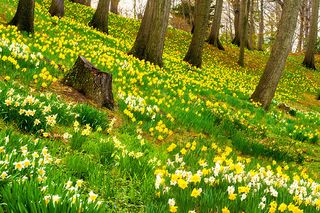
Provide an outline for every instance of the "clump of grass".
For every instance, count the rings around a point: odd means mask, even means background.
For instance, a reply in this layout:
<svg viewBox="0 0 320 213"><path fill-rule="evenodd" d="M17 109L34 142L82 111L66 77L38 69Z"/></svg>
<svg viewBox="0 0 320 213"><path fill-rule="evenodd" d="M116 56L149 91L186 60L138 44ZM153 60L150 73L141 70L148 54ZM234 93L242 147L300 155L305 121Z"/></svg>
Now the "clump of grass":
<svg viewBox="0 0 320 213"><path fill-rule="evenodd" d="M85 104L79 104L74 108L74 112L78 114L79 115L77 118L78 122L82 125L88 124L95 130L100 127L100 128L104 129L107 127L108 123L108 118L107 114L95 108Z"/></svg>
<svg viewBox="0 0 320 213"><path fill-rule="evenodd" d="M78 153L72 156L68 156L66 159L66 164L68 169L73 176L79 179L88 180L90 174L90 170L91 172L93 167L94 168L98 165L94 165L94 163L90 157L89 156Z"/></svg>

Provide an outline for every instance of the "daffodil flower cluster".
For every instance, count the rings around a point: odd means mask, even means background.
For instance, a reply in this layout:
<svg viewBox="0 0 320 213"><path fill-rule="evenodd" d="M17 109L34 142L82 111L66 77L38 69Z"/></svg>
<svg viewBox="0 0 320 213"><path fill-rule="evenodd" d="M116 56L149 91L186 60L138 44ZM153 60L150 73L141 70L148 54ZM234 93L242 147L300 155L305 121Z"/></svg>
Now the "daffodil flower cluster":
<svg viewBox="0 0 320 213"><path fill-rule="evenodd" d="M195 210L201 212L213 209L221 209L225 208L235 211L242 207L245 212L250 212L250 208L262 211L277 212L275 211L303 212L303 209L312 209L316 211L320 210L320 184L311 179L307 174L305 170L290 173L290 166L278 164L275 160L271 165L263 166L258 164L254 164L250 158L243 158L235 155L230 147L220 148L214 143L209 147L201 144L194 141L181 147L174 143L168 146L167 150L171 157L167 160L167 164L155 170L155 188L158 192L158 195L169 199L169 203L168 210L174 213L177 209L183 211ZM205 202L205 206L200 204ZM194 161L198 158L198 162Z"/></svg>

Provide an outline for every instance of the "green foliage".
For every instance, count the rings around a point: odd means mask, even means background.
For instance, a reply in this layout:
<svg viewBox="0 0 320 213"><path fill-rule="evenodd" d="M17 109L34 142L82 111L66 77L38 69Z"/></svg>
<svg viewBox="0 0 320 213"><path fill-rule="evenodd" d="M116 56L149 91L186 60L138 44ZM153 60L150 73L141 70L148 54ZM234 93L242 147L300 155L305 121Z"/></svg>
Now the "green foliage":
<svg viewBox="0 0 320 213"><path fill-rule="evenodd" d="M110 35L106 35L87 26L94 12L91 8L65 1L66 17L59 19L49 16L47 10L51 1L36 1L36 33L31 37L21 34L15 27L0 25L0 127L0 162L5 162L0 168L0 211L9 212L75 212L81 210L88 212L167 212L170 208L167 200L174 198L179 212L194 210L198 212L220 212L226 206L232 211L261 212L268 211L273 201L278 203L298 203L287 190L294 179L304 180L307 186L319 183L310 179L312 172L298 167L312 168L316 174L319 170L318 162L320 114L316 102L310 103L302 98L319 95L319 73L309 71L301 66L301 56L291 55L270 111L266 112L256 104L248 100L262 72L268 53L255 51L246 52L247 68L239 68L236 63L238 48L226 43L226 52L221 52L209 46L205 47L203 68L198 70L182 61L191 38L190 34L169 27L164 52L164 69L126 54L131 47L139 27L139 22L110 14ZM100 69L113 74L113 89L118 109L112 113L87 104L77 104L65 99L66 94L59 81L72 66L78 55L82 55ZM262 210L258 208L263 192L252 193L253 187L242 202L239 193L235 201L228 200L228 186L238 187L243 183L226 181L223 175L213 177L220 181L209 186L205 179L211 177L217 162L225 167L221 171L230 171L233 175L240 172L243 182L252 187L247 181L257 172L262 178L267 173L280 196L274 197L267 194L266 208ZM17 1L3 0L0 9L0 17L13 17ZM184 190L170 182L175 173L182 173L189 186ZM306 212L314 212L318 196L313 196L311 204L298 206ZM186 179L188 172L201 174L201 183L193 183ZM278 109L279 103L289 103L291 110L288 114ZM197 198L190 196L194 188L203 190ZM160 175L166 186L160 184L162 188L155 187ZM237 163L245 165L242 174ZM265 190L264 178L259 180ZM288 186L280 185L287 180ZM268 159L280 161L270 163ZM202 164L205 159L208 165Z"/></svg>
<svg viewBox="0 0 320 213"><path fill-rule="evenodd" d="M316 52L319 53L320 53L320 39L317 39L316 46Z"/></svg>
<svg viewBox="0 0 320 213"><path fill-rule="evenodd" d="M84 104L79 104L74 108L74 112L78 114L77 121L82 125L89 124L93 129L97 130L98 126L99 127L103 129L107 129L106 128L108 124L108 118L107 114L96 109L91 106Z"/></svg>

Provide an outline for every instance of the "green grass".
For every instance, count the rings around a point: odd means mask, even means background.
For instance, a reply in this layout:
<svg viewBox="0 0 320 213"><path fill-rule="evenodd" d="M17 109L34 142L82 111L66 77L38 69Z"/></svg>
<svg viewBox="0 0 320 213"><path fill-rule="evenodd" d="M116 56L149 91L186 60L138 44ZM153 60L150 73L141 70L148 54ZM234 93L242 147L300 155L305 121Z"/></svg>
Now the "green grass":
<svg viewBox="0 0 320 213"><path fill-rule="evenodd" d="M264 212L272 202L292 204L306 212L315 212L319 194L312 195L312 205L307 204L306 197L300 202L287 189L298 177L311 184L309 177L319 180L320 104L316 98L319 93L320 77L319 71L309 71L301 66L302 55L290 55L270 111L266 112L248 100L262 72L268 56L267 52L246 51L246 68L239 67L236 62L239 48L225 43L226 51L222 52L205 45L203 69L195 69L182 61L192 36L187 33L169 27L166 39L164 54L164 69L134 58L126 54L133 44L139 25L137 21L110 14L110 35L106 35L86 26L95 11L86 7L66 2L66 17L59 19L50 17L47 11L50 1L36 1L35 24L35 34L31 36L18 32L15 27L0 25L0 141L6 152L0 154L0 160L10 159L7 164L2 164L0 173L6 172L8 176L0 180L1 189L1 208L5 211L19 212L30 211L55 212L74 212L80 209L87 212L164 212L170 210L168 199L174 198L179 212L186 212L193 209L198 212L220 211L227 206L232 213L241 210L248 212ZM85 99L78 104L79 94L70 91L58 82L73 65L78 55L82 55L100 69L113 74L113 90L117 106L114 112L89 105L91 101ZM278 190L279 196L275 197L260 190L253 194L254 185L243 202L238 195L235 201L228 200L227 188L232 184L236 188L242 185L249 185L248 181L231 184L222 176L214 176L218 182L210 184L204 180L212 174L203 175L199 184L190 183L186 190L170 183L174 174L182 170L194 174L198 171L216 167L217 158L229 176L233 170L228 168L240 164L245 168L241 174L244 178L253 172L261 175L262 190L268 187L263 181L264 173L259 167L273 173L273 177L288 175L287 186L281 186L275 181L272 186ZM15 12L17 0L1 0L0 13L0 22L8 22ZM44 165L31 155L35 152L41 153L46 146L53 160ZM289 104L293 113L287 114L276 107L281 103ZM35 163L20 170L16 168L17 162L25 162L26 158ZM202 188L201 197L195 198L190 196L193 188ZM262 210L258 207L263 195L267 198L266 209ZM99 196L93 203L88 201L91 191ZM207 160L208 166L202 166L198 163L200 159ZM39 178L37 172L42 168L47 172ZM196 142L194 151L187 147L189 143ZM83 180L81 187L75 187L76 180ZM167 151L171 144L178 146L172 151ZM162 181L158 189L155 185L160 177ZM59 195L55 204L51 198ZM8 137L15 143L6 143ZM27 147L27 154L20 151ZM314 190L308 185L308 193ZM274 159L278 162L268 166ZM174 162L172 167L165 162ZM72 181L72 188L67 182Z"/></svg>

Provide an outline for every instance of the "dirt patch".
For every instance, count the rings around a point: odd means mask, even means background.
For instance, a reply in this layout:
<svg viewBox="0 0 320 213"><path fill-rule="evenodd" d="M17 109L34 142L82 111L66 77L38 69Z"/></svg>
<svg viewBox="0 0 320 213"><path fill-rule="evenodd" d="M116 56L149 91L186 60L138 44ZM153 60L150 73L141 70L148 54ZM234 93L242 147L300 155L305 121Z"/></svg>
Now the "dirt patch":
<svg viewBox="0 0 320 213"><path fill-rule="evenodd" d="M83 95L74 89L70 87L64 85L60 83L53 83L50 88L51 92L52 92L58 95L63 99L68 102L77 103L86 103L95 105L94 104L94 103Z"/></svg>
<svg viewBox="0 0 320 213"><path fill-rule="evenodd" d="M4 14L0 14L0 24L6 24L6 16Z"/></svg>
<svg viewBox="0 0 320 213"><path fill-rule="evenodd" d="M320 101L317 99L320 98L316 95L314 95L306 93L302 95L304 96L303 97L302 100L298 100L298 103L309 108L312 107L320 107Z"/></svg>
<svg viewBox="0 0 320 213"><path fill-rule="evenodd" d="M100 108L98 109L107 113L110 120L114 118L116 119L113 128L118 128L124 124L123 120L121 116L118 111L115 110L113 111L103 107L103 108L97 106L94 101L91 100L87 98L87 97L71 87L66 86L59 82L58 82L51 85L50 90L51 92L56 94L65 101L69 103L84 104L88 104L93 106L97 108Z"/></svg>

